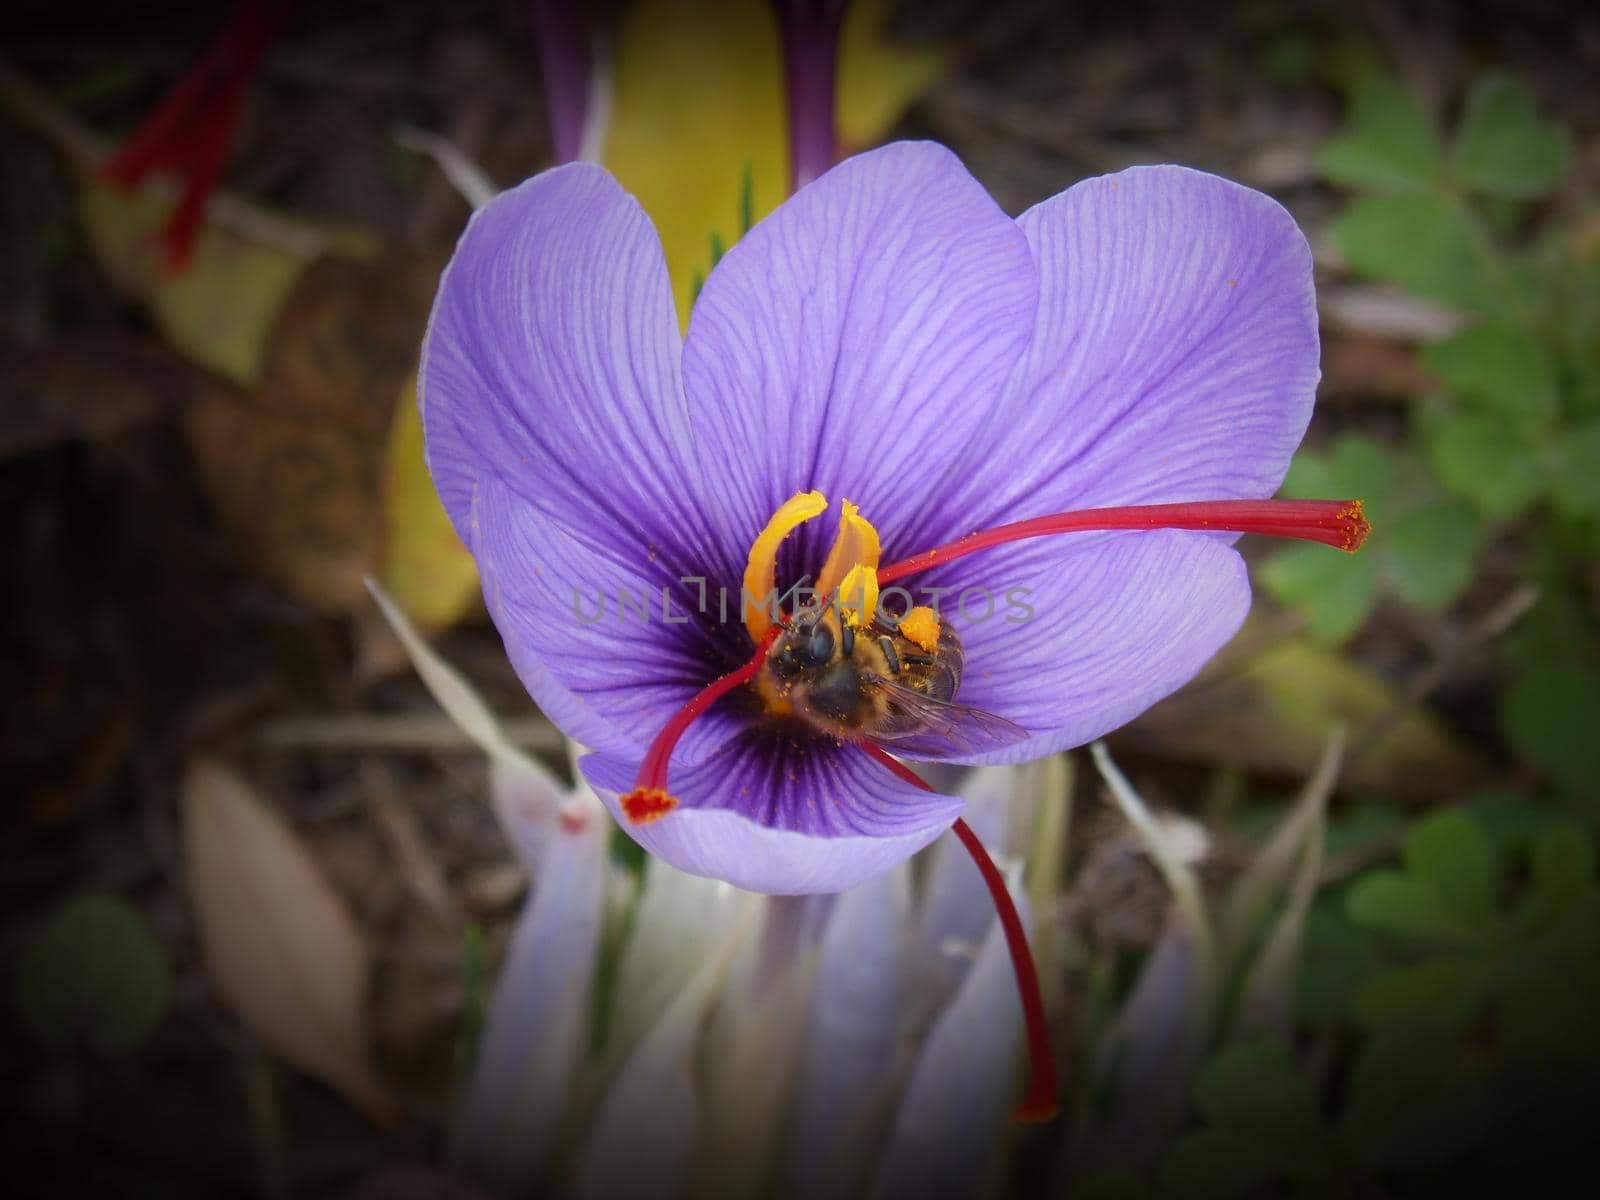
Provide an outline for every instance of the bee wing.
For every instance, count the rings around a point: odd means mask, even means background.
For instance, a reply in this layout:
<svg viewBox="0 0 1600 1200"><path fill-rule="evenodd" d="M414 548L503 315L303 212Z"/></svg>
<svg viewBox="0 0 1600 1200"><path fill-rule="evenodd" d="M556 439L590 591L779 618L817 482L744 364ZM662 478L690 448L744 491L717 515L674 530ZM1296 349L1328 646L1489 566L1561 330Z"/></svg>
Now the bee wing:
<svg viewBox="0 0 1600 1200"><path fill-rule="evenodd" d="M900 736L888 736L877 739L902 748L929 735L960 752L977 753L1016 743L1032 736L1027 729L993 713L951 701L942 700L914 690L884 676L874 675L869 678L873 686L885 690L896 708L923 726L918 731Z"/></svg>

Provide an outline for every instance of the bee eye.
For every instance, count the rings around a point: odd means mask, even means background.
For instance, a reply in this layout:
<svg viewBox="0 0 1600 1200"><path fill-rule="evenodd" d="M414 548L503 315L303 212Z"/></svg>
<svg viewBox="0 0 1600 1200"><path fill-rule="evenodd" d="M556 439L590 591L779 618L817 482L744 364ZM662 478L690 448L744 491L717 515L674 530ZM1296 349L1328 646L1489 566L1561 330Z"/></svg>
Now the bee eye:
<svg viewBox="0 0 1600 1200"><path fill-rule="evenodd" d="M803 649L803 656L808 666L820 666L826 664L833 656L835 638L830 627L818 625L812 632Z"/></svg>

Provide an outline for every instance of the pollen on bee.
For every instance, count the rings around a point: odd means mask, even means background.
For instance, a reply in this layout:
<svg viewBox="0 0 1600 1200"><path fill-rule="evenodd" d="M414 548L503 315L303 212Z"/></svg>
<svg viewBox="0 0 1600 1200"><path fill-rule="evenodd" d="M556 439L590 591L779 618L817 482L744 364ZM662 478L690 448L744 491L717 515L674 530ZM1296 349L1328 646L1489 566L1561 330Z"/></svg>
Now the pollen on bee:
<svg viewBox="0 0 1600 1200"><path fill-rule="evenodd" d="M897 632L927 653L934 653L938 648L940 633L939 618L931 608L924 606L916 606L909 610L897 627Z"/></svg>
<svg viewBox="0 0 1600 1200"><path fill-rule="evenodd" d="M678 800L662 788L636 788L620 797L620 804L630 823L638 825L647 824L662 818L678 806Z"/></svg>

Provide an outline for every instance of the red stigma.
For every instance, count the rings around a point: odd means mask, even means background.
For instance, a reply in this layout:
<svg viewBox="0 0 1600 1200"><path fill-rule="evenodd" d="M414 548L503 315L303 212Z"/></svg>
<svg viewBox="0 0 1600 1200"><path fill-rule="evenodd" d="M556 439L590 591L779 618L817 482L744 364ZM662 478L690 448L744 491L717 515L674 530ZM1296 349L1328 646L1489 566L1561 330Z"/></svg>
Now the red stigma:
<svg viewBox="0 0 1600 1200"><path fill-rule="evenodd" d="M186 265L203 218L206 204L221 178L233 141L245 94L269 45L294 4L247 0L190 71L170 91L102 169L105 179L126 189L139 185L152 171L167 170L183 179L183 191L161 234L168 269L179 271Z"/></svg>
<svg viewBox="0 0 1600 1200"><path fill-rule="evenodd" d="M1021 919L1001 873L979 839L963 819L957 818L951 828L978 868L989 891L1007 942L1023 1009L1030 1065L1030 1080L1026 1095L1012 1114L1017 1121L1040 1122L1052 1119L1058 1112L1056 1072L1037 971ZM929 792L935 790L910 769L874 743L857 743L865 753L907 783Z"/></svg>
<svg viewBox="0 0 1600 1200"><path fill-rule="evenodd" d="M1153 529L1179 529L1210 532L1254 533L1319 542L1352 553L1360 548L1371 529L1360 500L1227 500L1129 506L1082 510L1043 516L983 530L879 569L879 583L885 585L915 573L997 545L1061 533Z"/></svg>
<svg viewBox="0 0 1600 1200"><path fill-rule="evenodd" d="M620 798L620 803L631 824L643 824L659 819L676 807L678 802L667 789L667 772L672 753L689 726L724 695L755 677L764 662L768 652L783 631L783 626L775 624L760 641L748 662L708 684L668 721L651 743L635 779L635 787Z"/></svg>

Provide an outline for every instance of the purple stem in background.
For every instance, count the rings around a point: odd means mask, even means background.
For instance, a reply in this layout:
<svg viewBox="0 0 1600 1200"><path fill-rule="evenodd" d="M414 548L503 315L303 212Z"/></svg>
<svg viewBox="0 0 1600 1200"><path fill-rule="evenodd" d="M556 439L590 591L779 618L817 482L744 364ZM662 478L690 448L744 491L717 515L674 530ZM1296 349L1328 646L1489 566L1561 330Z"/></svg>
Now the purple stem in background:
<svg viewBox="0 0 1600 1200"><path fill-rule="evenodd" d="M772 0L782 36L786 75L791 149L791 190L797 190L832 167L836 155L835 114L837 49L846 0Z"/></svg>
<svg viewBox="0 0 1600 1200"><path fill-rule="evenodd" d="M587 109L590 66L590 48L581 0L531 0L532 28L544 98L550 124L555 160L559 164L576 160L580 155Z"/></svg>

